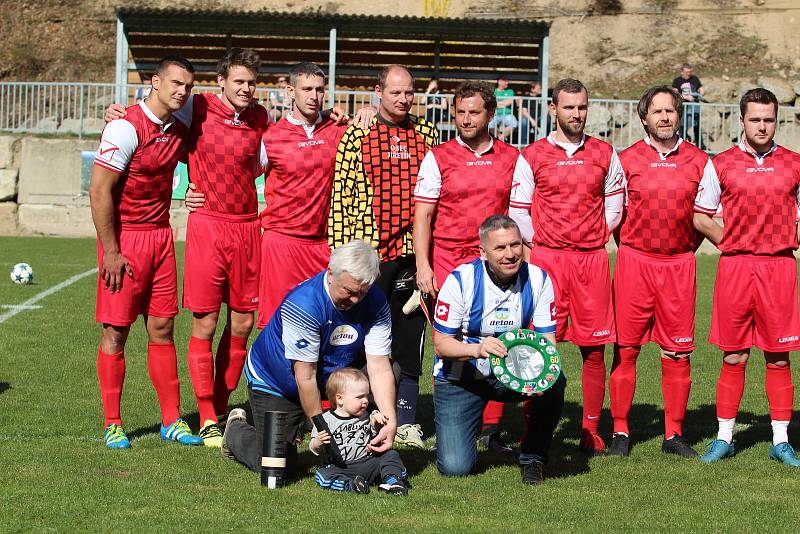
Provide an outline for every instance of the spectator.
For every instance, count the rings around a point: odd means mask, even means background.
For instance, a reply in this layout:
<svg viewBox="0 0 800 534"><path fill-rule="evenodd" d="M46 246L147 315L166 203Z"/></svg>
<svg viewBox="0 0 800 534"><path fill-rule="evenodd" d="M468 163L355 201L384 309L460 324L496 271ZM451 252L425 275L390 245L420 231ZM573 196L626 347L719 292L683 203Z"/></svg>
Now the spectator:
<svg viewBox="0 0 800 534"><path fill-rule="evenodd" d="M441 94L437 78L432 78L426 90L425 98L426 120L437 126L441 122L445 122L449 121L448 102L447 98L440 96Z"/></svg>
<svg viewBox="0 0 800 534"><path fill-rule="evenodd" d="M149 95L152 90L151 80L147 79L143 87L137 88L135 92L135 100L137 104L143 102Z"/></svg>
<svg viewBox="0 0 800 534"><path fill-rule="evenodd" d="M681 68L681 74L673 80L672 87L679 91L685 103L683 119L681 123L681 137L686 139L686 132L690 122L693 126L693 135L692 142L704 151L706 148L700 136L700 108L699 104L705 91L699 78L693 75L691 65L685 62Z"/></svg>
<svg viewBox="0 0 800 534"><path fill-rule="evenodd" d="M538 100L542 95L542 87L540 82L532 82L529 91L527 95L528 99L518 99L518 105L520 109L520 119L519 142L521 146L529 145L531 133L536 138L536 132L538 128L539 114L541 102Z"/></svg>
<svg viewBox="0 0 800 534"><path fill-rule="evenodd" d="M494 117L489 125L490 130L493 130L496 137L502 140L510 139L514 128L519 126L513 112L514 101L513 97L515 93L512 89L508 88L508 78L504 75L500 75L497 80L497 87L495 90L495 95L497 99L497 109Z"/></svg>
<svg viewBox="0 0 800 534"><path fill-rule="evenodd" d="M278 121L285 116L291 107L291 105L286 96L286 91L288 84L288 80L286 75L279 75L277 81L277 88L274 90L269 92L269 103L270 113L274 121Z"/></svg>

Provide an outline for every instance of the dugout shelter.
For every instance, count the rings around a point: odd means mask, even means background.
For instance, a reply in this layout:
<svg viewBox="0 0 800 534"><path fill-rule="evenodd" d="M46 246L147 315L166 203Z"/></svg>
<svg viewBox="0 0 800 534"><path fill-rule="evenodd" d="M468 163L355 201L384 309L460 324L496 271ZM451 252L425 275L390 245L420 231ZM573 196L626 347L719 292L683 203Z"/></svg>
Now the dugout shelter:
<svg viewBox="0 0 800 534"><path fill-rule="evenodd" d="M439 78L441 88L446 92L465 79L480 79L494 83L499 73L506 74L517 93L523 92L529 81L540 81L545 95L548 87L548 70L549 24L542 21L522 19L455 18L347 15L324 13L293 13L266 11L229 11L185 9L119 8L117 13L116 71L117 99L122 102L126 84L138 83L152 72L158 60L169 53L181 53L196 66L198 83L214 81L216 63L226 50L234 46L256 49L262 57L262 74L285 73L288 65L303 61L315 62L328 72L330 96L340 89L374 86L377 71L386 64L397 63L410 67L420 86L433 77ZM546 121L547 114L544 100L540 118Z"/></svg>

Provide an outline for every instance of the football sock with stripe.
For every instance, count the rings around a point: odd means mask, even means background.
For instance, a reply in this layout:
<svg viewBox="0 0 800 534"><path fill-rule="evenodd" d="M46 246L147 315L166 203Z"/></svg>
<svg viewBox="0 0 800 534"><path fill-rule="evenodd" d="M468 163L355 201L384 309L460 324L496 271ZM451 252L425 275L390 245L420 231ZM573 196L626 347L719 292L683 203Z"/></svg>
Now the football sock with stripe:
<svg viewBox="0 0 800 534"><path fill-rule="evenodd" d="M661 358L662 376L662 392L664 400L665 432L665 438L669 439L675 435L682 435L682 426L686 411L691 387L690 361L688 357L675 359L669 358Z"/></svg>
<svg viewBox="0 0 800 534"><path fill-rule="evenodd" d="M157 394L161 411L163 425L168 426L179 418L180 390L177 369L177 361L174 343L161 344L148 342L148 372Z"/></svg>
<svg viewBox="0 0 800 534"><path fill-rule="evenodd" d="M579 347L583 358L582 373L583 411L582 422L582 428L594 434L598 433L599 421L605 395L606 370L604 358L604 346Z"/></svg>
<svg viewBox="0 0 800 534"><path fill-rule="evenodd" d="M766 391L769 404L773 431L773 445L788 442L787 430L788 424L791 419L794 394L794 387L792 381L790 365L780 366L771 363L766 365Z"/></svg>
<svg viewBox="0 0 800 534"><path fill-rule="evenodd" d="M120 406L125 374L125 367L124 350L114 354L108 354L98 347L97 368L98 378L104 414L104 428L111 424L121 425Z"/></svg>
<svg viewBox="0 0 800 534"><path fill-rule="evenodd" d="M229 398L238 385L246 359L247 351L247 338L232 336L226 328L217 349L216 358L216 373L214 385L214 402L216 413L220 414L227 413Z"/></svg>
<svg viewBox="0 0 800 534"><path fill-rule="evenodd" d="M397 425L412 424L416 424L416 416L419 393L419 378L405 374L401 374L397 391Z"/></svg>
<svg viewBox="0 0 800 534"><path fill-rule="evenodd" d="M614 357L609 379L609 389L610 405L613 422L613 432L629 435L628 417L635 391L636 381L636 364L640 351L640 347L621 347L614 345Z"/></svg>
<svg viewBox="0 0 800 534"><path fill-rule="evenodd" d="M200 421L217 421L214 405L214 363L211 351L212 345L212 340L206 340L191 336L189 342L187 360L189 372L198 408Z"/></svg>

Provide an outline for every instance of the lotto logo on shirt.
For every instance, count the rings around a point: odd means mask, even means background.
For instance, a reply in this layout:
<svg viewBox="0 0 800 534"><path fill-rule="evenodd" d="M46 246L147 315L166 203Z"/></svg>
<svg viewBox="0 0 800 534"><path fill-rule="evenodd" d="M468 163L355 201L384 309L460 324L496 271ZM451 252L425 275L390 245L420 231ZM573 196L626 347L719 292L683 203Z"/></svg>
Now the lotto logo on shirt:
<svg viewBox="0 0 800 534"><path fill-rule="evenodd" d="M437 303L435 314L436 319L443 321L447 321L449 317L450 304L442 302Z"/></svg>
<svg viewBox="0 0 800 534"><path fill-rule="evenodd" d="M556 320L557 316L557 310L554 302L553 301L550 305L550 315L552 320Z"/></svg>

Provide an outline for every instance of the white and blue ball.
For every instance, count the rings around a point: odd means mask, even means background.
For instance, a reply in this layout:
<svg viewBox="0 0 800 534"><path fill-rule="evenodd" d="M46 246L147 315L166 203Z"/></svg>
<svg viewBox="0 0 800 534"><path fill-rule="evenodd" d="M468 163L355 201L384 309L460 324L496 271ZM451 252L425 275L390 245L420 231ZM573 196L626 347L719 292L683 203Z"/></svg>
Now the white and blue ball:
<svg viewBox="0 0 800 534"><path fill-rule="evenodd" d="M32 267L26 263L18 263L11 268L10 277L15 284L24 285L30 284L33 280L33 275L34 275Z"/></svg>

